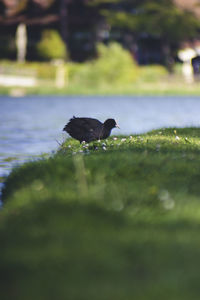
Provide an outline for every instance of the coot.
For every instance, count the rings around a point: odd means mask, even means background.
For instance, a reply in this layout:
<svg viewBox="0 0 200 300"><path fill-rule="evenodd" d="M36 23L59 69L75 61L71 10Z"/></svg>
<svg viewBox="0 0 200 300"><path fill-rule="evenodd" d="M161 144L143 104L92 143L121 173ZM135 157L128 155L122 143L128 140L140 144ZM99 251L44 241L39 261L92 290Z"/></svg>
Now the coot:
<svg viewBox="0 0 200 300"><path fill-rule="evenodd" d="M78 118L74 116L72 117L63 129L63 131L65 131L72 137L80 141L81 142L85 141L86 142L90 142L96 140L102 139L106 139L110 134L112 129L116 127L120 128L119 127L114 119L108 119L103 123L96 119L92 118Z"/></svg>

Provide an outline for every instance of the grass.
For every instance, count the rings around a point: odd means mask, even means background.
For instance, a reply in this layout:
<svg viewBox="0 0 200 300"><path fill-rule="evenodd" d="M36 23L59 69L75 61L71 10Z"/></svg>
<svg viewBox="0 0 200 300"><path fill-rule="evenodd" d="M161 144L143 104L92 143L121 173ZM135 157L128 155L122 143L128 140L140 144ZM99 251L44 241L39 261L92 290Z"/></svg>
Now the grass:
<svg viewBox="0 0 200 300"><path fill-rule="evenodd" d="M20 87L0 87L0 95L22 96L29 95L137 95L146 96L144 95L153 96L165 96L169 95L192 96L200 96L200 87L199 82L195 82L191 84L186 83L183 79L175 76L167 77L167 78L153 82L139 81L129 84L109 85L106 83L99 85L81 85L70 82L69 81L69 85L62 88L56 88L54 81L47 81L49 82L42 81L35 87L30 88Z"/></svg>
<svg viewBox="0 0 200 300"><path fill-rule="evenodd" d="M174 74L169 74L165 68L159 65L139 66L131 60L125 62L114 53L110 52L109 57L105 53L104 58L91 62L87 62L80 64L69 62L63 65L65 72L65 85L61 88L56 87L56 73L57 67L54 63L28 62L20 64L12 61L0 61L0 68L4 75L20 75L33 77L38 80L36 86L32 87L20 87L14 86L8 87L0 86L0 95L9 95L19 97L26 95L149 95L189 95L200 95L200 86L198 80L191 83L186 82L182 74L182 65L178 64L174 64ZM124 54L124 49L122 53L119 51L118 55Z"/></svg>
<svg viewBox="0 0 200 300"><path fill-rule="evenodd" d="M33 300L55 299L96 300L162 299L179 300L198 299L200 292L199 282L200 226L200 166L200 128L188 128L180 129L170 128L153 131L146 134L123 137L111 137L104 141L80 145L77 141L69 139L50 158L24 164L19 168L14 169L7 179L3 194L4 207L0 215L0 243L1 247L0 272L0 287L2 299Z"/></svg>

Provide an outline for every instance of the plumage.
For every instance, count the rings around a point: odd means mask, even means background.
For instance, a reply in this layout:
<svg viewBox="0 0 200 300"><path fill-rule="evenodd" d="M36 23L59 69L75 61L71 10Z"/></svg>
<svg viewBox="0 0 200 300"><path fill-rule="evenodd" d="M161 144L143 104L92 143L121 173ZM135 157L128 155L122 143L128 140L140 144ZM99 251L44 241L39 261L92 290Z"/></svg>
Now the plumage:
<svg viewBox="0 0 200 300"><path fill-rule="evenodd" d="M114 119L108 119L103 123L96 119L92 118L78 118L74 117L69 120L69 121L63 129L65 131L72 137L80 141L81 142L85 141L86 142L90 142L96 140L103 139L107 138L110 134L112 129L115 127L119 127Z"/></svg>

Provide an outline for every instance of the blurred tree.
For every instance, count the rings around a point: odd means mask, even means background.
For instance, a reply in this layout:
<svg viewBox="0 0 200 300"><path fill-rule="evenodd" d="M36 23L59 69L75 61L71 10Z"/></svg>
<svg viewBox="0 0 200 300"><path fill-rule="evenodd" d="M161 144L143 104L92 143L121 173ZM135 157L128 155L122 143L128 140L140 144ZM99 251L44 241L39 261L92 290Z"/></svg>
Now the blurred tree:
<svg viewBox="0 0 200 300"><path fill-rule="evenodd" d="M98 7L98 8L113 28L117 28L123 30L129 30L134 36L136 40L142 37L157 39L161 40L162 49L165 59L165 64L170 68L173 55L173 51L177 49L182 41L197 37L199 34L200 24L199 20L192 11L185 10L178 7L175 4L173 0L127 0L123 1L119 0L96 0L92 1L90 0L89 3Z"/></svg>
<svg viewBox="0 0 200 300"><path fill-rule="evenodd" d="M117 41L129 49L136 58L141 64L154 63L163 63L170 68L174 54L179 47L182 41L194 38L199 37L200 22L196 15L191 11L182 8L174 3L175 0L81 0L0 0L0 35L1 39L9 40L6 44L0 45L0 57L5 57L6 49L1 50L6 45L9 44L10 36L15 35L16 29L20 23L24 23L27 27L28 40L27 59L37 59L35 47L41 36L41 32L46 29L54 29L60 32L61 36L68 48L72 60L83 62L87 59L92 59L97 55L96 44L99 42ZM12 49L12 58L14 52Z"/></svg>
<svg viewBox="0 0 200 300"><path fill-rule="evenodd" d="M42 58L46 60L61 59L66 59L67 57L67 53L65 44L61 38L58 32L54 30L45 30L42 32L42 36L40 41L37 46L37 51L38 49L39 54Z"/></svg>

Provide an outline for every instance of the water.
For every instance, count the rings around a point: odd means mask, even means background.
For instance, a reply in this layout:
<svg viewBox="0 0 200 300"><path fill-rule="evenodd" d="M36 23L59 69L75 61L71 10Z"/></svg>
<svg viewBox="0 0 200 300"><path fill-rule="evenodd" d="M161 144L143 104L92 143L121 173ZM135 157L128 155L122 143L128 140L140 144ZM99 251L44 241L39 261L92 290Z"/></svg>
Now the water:
<svg viewBox="0 0 200 300"><path fill-rule="evenodd" d="M111 134L128 134L141 133L153 129L172 126L180 127L185 126L200 126L200 119L199 115L200 109L200 97L136 97L132 96L128 97L124 96L112 97L99 97L93 96L89 97L77 96L70 97L70 96L61 97L55 96L38 97L34 96L29 97L17 98L6 97L2 96L0 99L0 177L8 175L12 167L37 156L45 152L50 153L58 148L58 142L62 142L67 136L67 133L62 133L62 129L71 116L80 116L95 117L102 121L110 117L115 118L119 124L121 129L114 129Z"/></svg>

